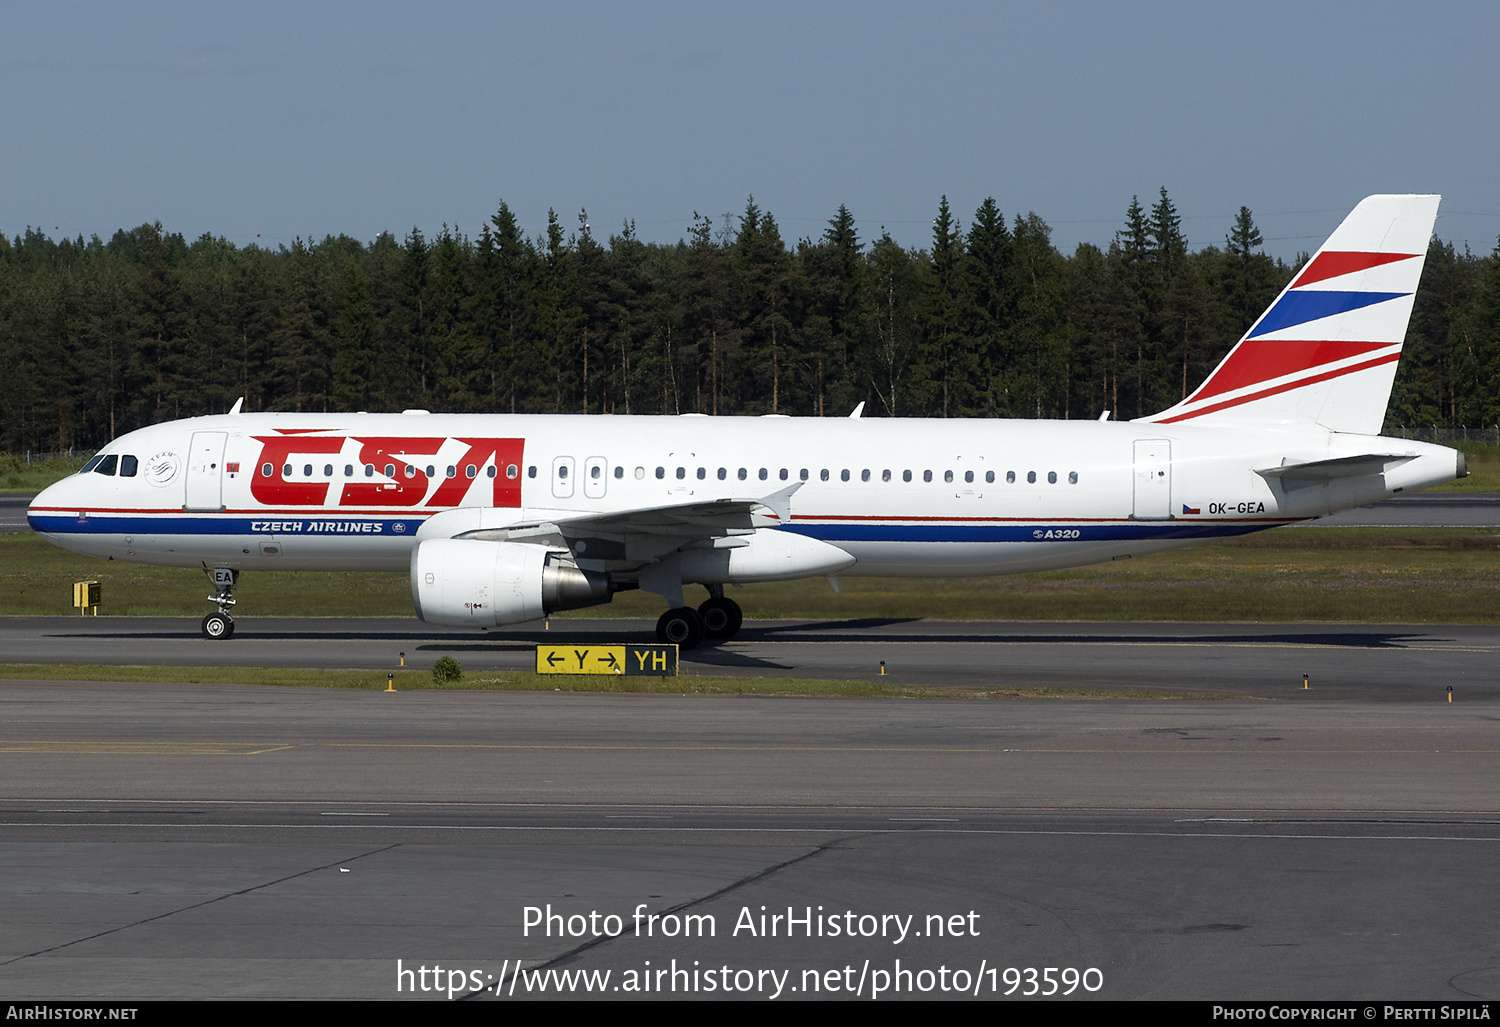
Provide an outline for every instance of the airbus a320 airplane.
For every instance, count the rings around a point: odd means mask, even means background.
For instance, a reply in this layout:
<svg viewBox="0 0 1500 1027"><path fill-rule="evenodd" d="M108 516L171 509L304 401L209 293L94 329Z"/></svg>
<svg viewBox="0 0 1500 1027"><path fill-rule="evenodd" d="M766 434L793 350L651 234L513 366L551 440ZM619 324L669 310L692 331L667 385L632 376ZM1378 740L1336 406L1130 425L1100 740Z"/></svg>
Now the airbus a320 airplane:
<svg viewBox="0 0 1500 1027"><path fill-rule="evenodd" d="M1134 421L913 420L844 418L505 415L240 413L195 418L138 430L111 442L79 472L37 495L28 515L31 528L62 547L108 559L213 570L217 591L201 629L210 640L232 637L233 586L244 570L409 570L415 611L427 623L484 628L536 620L556 611L607 603L615 592L640 587L666 599L657 637L684 647L731 638L742 624L740 607L722 594L724 584L838 575L962 576L1061 568L1152 553L1316 517L1467 475L1463 454L1452 449L1378 436L1439 203L1437 195L1377 195L1364 199L1198 389L1168 411ZM686 584L706 585L710 597L694 610L683 599Z"/></svg>

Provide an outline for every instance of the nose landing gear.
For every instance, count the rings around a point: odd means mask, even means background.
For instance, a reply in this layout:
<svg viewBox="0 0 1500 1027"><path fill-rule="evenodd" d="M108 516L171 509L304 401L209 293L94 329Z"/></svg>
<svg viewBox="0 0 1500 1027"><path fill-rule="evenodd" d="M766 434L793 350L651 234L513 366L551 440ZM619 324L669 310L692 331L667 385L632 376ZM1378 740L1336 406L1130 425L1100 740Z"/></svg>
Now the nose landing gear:
<svg viewBox="0 0 1500 1027"><path fill-rule="evenodd" d="M207 597L207 601L217 604L217 612L206 615L201 622L201 629L205 638L211 640L230 639L234 633L234 622L229 613L237 601L233 598L233 589L237 581L238 571L228 568L214 568L212 574L216 591L215 595Z"/></svg>

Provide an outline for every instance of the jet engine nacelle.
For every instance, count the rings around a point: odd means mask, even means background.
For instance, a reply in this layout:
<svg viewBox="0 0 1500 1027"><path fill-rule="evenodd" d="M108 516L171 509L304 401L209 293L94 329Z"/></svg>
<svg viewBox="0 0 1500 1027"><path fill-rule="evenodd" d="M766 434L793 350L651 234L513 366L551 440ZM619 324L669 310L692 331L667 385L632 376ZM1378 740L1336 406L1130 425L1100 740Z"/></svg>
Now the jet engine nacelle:
<svg viewBox="0 0 1500 1027"><path fill-rule="evenodd" d="M450 538L424 540L413 551L411 565L411 589L417 614L424 622L452 626L487 627L537 620L553 612L607 602L611 594L607 574L579 569L569 554L539 545Z"/></svg>
<svg viewBox="0 0 1500 1027"><path fill-rule="evenodd" d="M683 581L705 583L743 583L798 579L809 576L834 574L854 566L855 558L838 546L786 530L762 528L751 536L722 538L715 548L685 550L677 556L675 566Z"/></svg>

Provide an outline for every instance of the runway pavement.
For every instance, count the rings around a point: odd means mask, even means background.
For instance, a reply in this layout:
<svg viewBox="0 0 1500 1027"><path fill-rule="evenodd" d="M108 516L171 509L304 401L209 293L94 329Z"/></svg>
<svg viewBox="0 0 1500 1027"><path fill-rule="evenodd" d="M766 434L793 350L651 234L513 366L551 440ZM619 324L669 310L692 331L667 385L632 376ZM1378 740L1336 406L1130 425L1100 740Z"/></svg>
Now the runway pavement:
<svg viewBox="0 0 1500 1027"><path fill-rule="evenodd" d="M1289 700L1444 701L1449 685L1463 699L1500 698L1500 675L1494 670L1500 649L1500 626L946 622L921 620L749 621L732 643L685 652L682 664L688 673L853 679L933 686L1052 688L1228 695ZM11 663L59 663L364 668L379 685L405 652L407 666L428 669L442 655L457 658L467 673L534 669L537 643L588 645L654 641L654 624L644 620L569 619L483 632L428 627L414 618L238 618L235 638L214 643L203 639L193 618L98 617L0 618L0 661Z"/></svg>
<svg viewBox="0 0 1500 1027"><path fill-rule="evenodd" d="M430 628L411 618L307 620L242 616L232 641L207 643L191 618L0 618L0 662L367 668L372 690L0 680L0 993L11 999L340 997L507 1001L523 998L996 998L1056 987L1060 999L1500 999L1493 921L1500 850L1499 629L1486 626L843 622L750 622L733 643L684 655L688 673L856 678L904 684L1084 689L1104 699L916 700L378 691L401 652L419 669L452 654L470 674L531 667L536 642L589 643L649 640L650 622L561 620L482 634ZM1500 496L1412 496L1316 523L1470 527L1500 525ZM24 503L0 495L0 531L24 529ZM1111 699L1139 692L1199 698Z"/></svg>
<svg viewBox="0 0 1500 1027"><path fill-rule="evenodd" d="M11 493L0 492L0 534L17 532L30 530L26 520L26 511L35 494Z"/></svg>
<svg viewBox="0 0 1500 1027"><path fill-rule="evenodd" d="M534 635L435 633L410 620L292 622L247 618L231 643L205 643L192 622L146 619L0 619L4 660L371 666L372 690L0 680L0 992L11 998L304 997L445 998L435 983L484 1001L547 996L672 997L843 997L990 997L1044 987L1046 966L1074 970L1069 998L1500 999L1492 926L1500 821L1496 792L1500 700L1489 681L1499 638L1491 628L1240 625L752 624L741 641L693 657L692 671L802 674L868 666L886 652L894 679L1082 682L1236 696L1220 700L914 700L378 691L395 649L424 664L456 652L469 670L529 662ZM649 624L553 622L548 638L633 637ZM531 977L588 970L590 978ZM1304 692L1299 667L1317 668Z"/></svg>

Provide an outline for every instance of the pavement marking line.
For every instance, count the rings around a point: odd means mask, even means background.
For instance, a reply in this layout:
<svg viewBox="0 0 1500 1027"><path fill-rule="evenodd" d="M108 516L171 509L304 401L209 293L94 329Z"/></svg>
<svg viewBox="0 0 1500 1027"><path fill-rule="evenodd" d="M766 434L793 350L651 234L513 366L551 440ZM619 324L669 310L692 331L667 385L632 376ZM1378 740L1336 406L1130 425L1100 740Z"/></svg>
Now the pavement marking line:
<svg viewBox="0 0 1500 1027"><path fill-rule="evenodd" d="M44 740L18 741L0 740L0 753L145 755L210 755L231 756L254 755L289 750L296 747L290 744L188 742L110 742Z"/></svg>
<svg viewBox="0 0 1500 1027"><path fill-rule="evenodd" d="M374 825L350 824L158 823L93 823L22 821L0 821L0 827L106 828L172 829L197 831L230 829L340 831L363 830L400 830L513 833L530 832L540 833L775 834L827 834L890 835L910 833L913 829L841 824L807 827L764 826L760 827L650 826L455 825L398 823ZM1265 840L1323 840L1341 842L1387 841L1392 842L1429 841L1472 843L1500 843L1500 836L1327 834L1247 831L1128 831L1042 830L946 827L921 828L922 833L988 836L1126 837L1194 839Z"/></svg>
<svg viewBox="0 0 1500 1027"><path fill-rule="evenodd" d="M873 641L855 640L842 641L784 640L740 643L733 651L752 655L747 650L756 645L872 646L991 646L995 645L1018 646L1150 647L1157 648L1184 647L1203 648L1293 649L1298 650L1322 649L1342 651L1396 652L1423 651L1488 653L1500 652L1500 647L1467 647L1436 645L1400 645L1356 646L1326 643L1216 642L1169 642L1102 640L1032 641L1011 641L998 638L992 640L936 641L920 640L902 641L881 639Z"/></svg>
<svg viewBox="0 0 1500 1027"><path fill-rule="evenodd" d="M596 745L487 744L471 743L327 743L329 747L446 749L573 751L733 751L756 752L929 752L984 753L995 751L989 748L919 747L762 746L680 746L622 745L618 746Z"/></svg>

